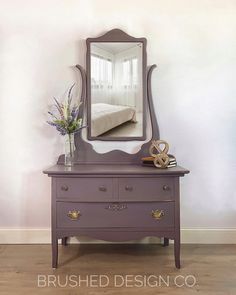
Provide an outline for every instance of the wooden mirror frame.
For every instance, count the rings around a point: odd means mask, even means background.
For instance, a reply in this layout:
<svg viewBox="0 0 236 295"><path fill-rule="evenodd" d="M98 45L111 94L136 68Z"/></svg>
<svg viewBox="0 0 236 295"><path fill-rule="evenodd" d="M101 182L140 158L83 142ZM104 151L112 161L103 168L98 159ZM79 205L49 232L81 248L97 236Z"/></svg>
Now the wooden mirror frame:
<svg viewBox="0 0 236 295"><path fill-rule="evenodd" d="M110 31L99 37L95 38L87 38L86 41L87 48L86 61L87 83L87 119L88 129L87 136L88 140L114 141L129 141L133 140L144 141L146 138L146 116L147 94L147 87L146 83L147 79L146 74L147 63L147 59L146 46L147 42L146 38L136 38L131 36L127 34L123 31L119 29L114 29ZM97 42L112 43L120 43L125 42L134 43L142 43L142 90L143 94L142 95L143 101L142 106L143 110L142 121L142 135L137 137L133 136L131 137L125 136L127 137L122 137L102 136L104 135L98 136L92 136L91 131L91 103L92 105L91 96L91 43L99 43Z"/></svg>

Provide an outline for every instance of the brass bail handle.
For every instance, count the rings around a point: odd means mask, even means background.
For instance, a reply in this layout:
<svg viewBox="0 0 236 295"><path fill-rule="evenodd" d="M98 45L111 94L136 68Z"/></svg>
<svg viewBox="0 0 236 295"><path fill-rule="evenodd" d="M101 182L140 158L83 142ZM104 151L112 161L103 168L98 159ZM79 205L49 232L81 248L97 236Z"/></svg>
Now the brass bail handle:
<svg viewBox="0 0 236 295"><path fill-rule="evenodd" d="M72 210L68 212L67 216L72 220L78 220L81 215L80 211L76 210Z"/></svg>
<svg viewBox="0 0 236 295"><path fill-rule="evenodd" d="M157 210L152 210L152 213L151 214L154 219L159 220L164 216L164 210L160 210L156 209Z"/></svg>

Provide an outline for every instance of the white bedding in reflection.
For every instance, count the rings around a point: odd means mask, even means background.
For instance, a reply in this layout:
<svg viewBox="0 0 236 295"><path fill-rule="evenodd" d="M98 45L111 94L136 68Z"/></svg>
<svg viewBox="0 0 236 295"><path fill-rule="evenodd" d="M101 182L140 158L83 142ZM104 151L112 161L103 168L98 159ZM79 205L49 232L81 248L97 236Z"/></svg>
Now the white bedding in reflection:
<svg viewBox="0 0 236 295"><path fill-rule="evenodd" d="M103 103L96 103L91 105L91 135L94 136L98 136L128 121L136 122L136 112L134 108L126 106L120 105L114 105Z"/></svg>

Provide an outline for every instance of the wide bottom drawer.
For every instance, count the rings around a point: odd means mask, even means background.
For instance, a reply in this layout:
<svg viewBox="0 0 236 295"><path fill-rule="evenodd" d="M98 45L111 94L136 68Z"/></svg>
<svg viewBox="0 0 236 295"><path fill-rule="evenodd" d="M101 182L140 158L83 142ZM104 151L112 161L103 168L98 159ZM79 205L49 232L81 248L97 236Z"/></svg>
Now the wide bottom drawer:
<svg viewBox="0 0 236 295"><path fill-rule="evenodd" d="M145 203L141 202L133 203L122 202L118 203L89 203L67 202L57 202L57 228L79 228L124 227L174 227L174 202L151 202Z"/></svg>

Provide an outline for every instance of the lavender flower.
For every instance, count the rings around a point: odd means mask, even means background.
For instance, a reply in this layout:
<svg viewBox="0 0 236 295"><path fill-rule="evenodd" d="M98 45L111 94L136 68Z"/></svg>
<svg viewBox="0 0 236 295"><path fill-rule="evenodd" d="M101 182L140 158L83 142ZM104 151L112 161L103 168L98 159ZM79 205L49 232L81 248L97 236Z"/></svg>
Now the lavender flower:
<svg viewBox="0 0 236 295"><path fill-rule="evenodd" d="M55 127L58 132L63 136L67 134L72 134L77 132L86 127L87 126L82 126L82 119L78 117L80 104L72 106L72 91L75 84L73 84L70 88L68 92L67 99L64 103L60 103L55 97L54 100L55 102L54 106L55 108L58 113L57 115L52 111L47 111L51 118L51 121L47 121L47 123L51 126Z"/></svg>

